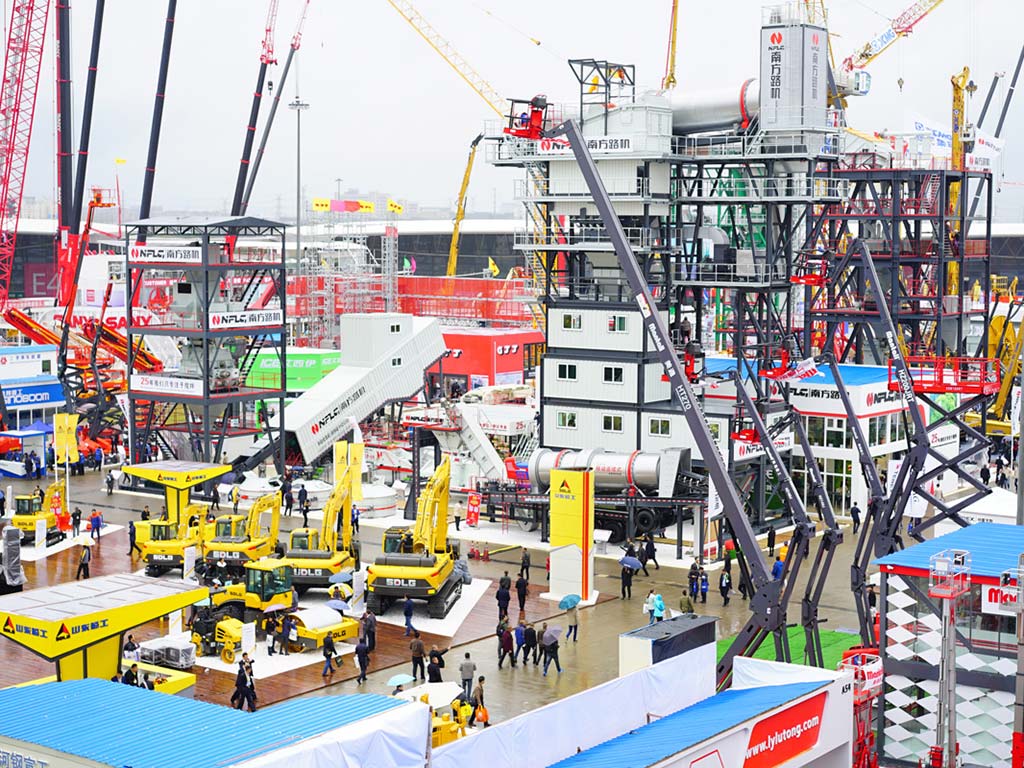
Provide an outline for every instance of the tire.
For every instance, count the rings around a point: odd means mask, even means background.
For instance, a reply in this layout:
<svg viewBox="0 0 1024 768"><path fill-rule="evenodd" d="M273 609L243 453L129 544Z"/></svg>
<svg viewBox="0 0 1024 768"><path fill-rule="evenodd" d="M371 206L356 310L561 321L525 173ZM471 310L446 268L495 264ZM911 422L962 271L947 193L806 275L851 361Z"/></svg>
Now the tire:
<svg viewBox="0 0 1024 768"><path fill-rule="evenodd" d="M233 643L228 642L223 645L220 653L220 657L223 662L227 664L233 664L236 657L235 649Z"/></svg>
<svg viewBox="0 0 1024 768"><path fill-rule="evenodd" d="M379 616L383 611L382 599L374 592L367 592L365 600L367 610L372 611L374 614Z"/></svg>
<svg viewBox="0 0 1024 768"><path fill-rule="evenodd" d="M610 543L618 543L626 539L626 526L624 522L616 519L607 519L598 523L599 527L609 530L611 533L609 540Z"/></svg>
<svg viewBox="0 0 1024 768"><path fill-rule="evenodd" d="M234 602L230 602L220 606L217 612L216 618L230 617L244 622L245 616L245 609L241 604Z"/></svg>
<svg viewBox="0 0 1024 768"><path fill-rule="evenodd" d="M646 533L654 530L658 522L658 518L652 510L646 509L641 509L636 513L635 522L637 531L641 533Z"/></svg>

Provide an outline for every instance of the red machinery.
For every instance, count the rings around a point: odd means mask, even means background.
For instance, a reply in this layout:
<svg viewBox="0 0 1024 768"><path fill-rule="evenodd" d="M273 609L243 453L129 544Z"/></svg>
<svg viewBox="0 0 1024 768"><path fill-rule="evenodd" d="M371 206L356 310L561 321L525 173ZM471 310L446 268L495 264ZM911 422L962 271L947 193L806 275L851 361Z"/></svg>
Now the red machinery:
<svg viewBox="0 0 1024 768"><path fill-rule="evenodd" d="M877 648L863 647L854 647L844 653L838 669L851 671L854 676L854 738L852 768L878 768L878 761L872 719L874 701L881 692L884 675Z"/></svg>

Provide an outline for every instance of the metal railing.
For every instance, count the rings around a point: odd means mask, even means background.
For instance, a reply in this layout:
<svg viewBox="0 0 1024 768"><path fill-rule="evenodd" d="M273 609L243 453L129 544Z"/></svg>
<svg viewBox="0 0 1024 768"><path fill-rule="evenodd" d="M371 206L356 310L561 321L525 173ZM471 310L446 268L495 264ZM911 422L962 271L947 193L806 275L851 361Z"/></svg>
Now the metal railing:
<svg viewBox="0 0 1024 768"><path fill-rule="evenodd" d="M554 180L542 178L516 179L514 189L515 199L520 200L544 197L575 197L590 198L590 192L582 179L566 179ZM650 180L646 178L607 178L603 181L610 196L617 197L648 197L650 188Z"/></svg>
<svg viewBox="0 0 1024 768"><path fill-rule="evenodd" d="M769 284L773 282L789 282L784 264L773 265L760 261L749 261L745 263L717 263L713 262L681 263L675 269L674 276L675 282L705 282L709 284Z"/></svg>
<svg viewBox="0 0 1024 768"><path fill-rule="evenodd" d="M681 180L680 198L695 198L737 201L755 201L797 198L830 199L842 200L848 198L849 180L825 177L763 177L751 176L743 178L724 177L720 178L685 178Z"/></svg>
<svg viewBox="0 0 1024 768"><path fill-rule="evenodd" d="M678 136L672 138L672 154L683 157L692 157L698 159L790 155L802 155L837 158L840 153L840 134L834 132L814 131L795 131L737 136Z"/></svg>
<svg viewBox="0 0 1024 768"><path fill-rule="evenodd" d="M579 227L571 225L559 233L545 232L546 233L514 232L513 246L517 248L556 248L561 246L597 250L613 250L613 243L604 227L592 226ZM648 249L656 241L649 228L625 228L626 237L633 249Z"/></svg>

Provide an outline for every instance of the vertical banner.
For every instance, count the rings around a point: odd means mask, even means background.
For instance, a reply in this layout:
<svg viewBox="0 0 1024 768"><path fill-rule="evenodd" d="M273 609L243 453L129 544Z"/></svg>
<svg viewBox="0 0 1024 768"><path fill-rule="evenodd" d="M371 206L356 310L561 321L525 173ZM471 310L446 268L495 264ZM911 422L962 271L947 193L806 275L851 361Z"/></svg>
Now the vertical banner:
<svg viewBox="0 0 1024 768"><path fill-rule="evenodd" d="M256 647L256 622L249 622L242 625L241 634L241 652L244 653L254 654Z"/></svg>
<svg viewBox="0 0 1024 768"><path fill-rule="evenodd" d="M172 636L181 634L183 630L183 622L182 611L178 610L168 614L168 635Z"/></svg>
<svg viewBox="0 0 1024 768"><path fill-rule="evenodd" d="M1021 401L1021 386L1015 386L1012 392L1011 407L1011 435L1014 437L1020 437Z"/></svg>
<svg viewBox="0 0 1024 768"><path fill-rule="evenodd" d="M478 525L480 512L481 494L475 491L471 491L467 496L466 525L474 527Z"/></svg>
<svg viewBox="0 0 1024 768"><path fill-rule="evenodd" d="M349 457L347 441L337 441L333 447L333 475L335 483L339 481L348 465Z"/></svg>
<svg viewBox="0 0 1024 768"><path fill-rule="evenodd" d="M194 546L190 546L183 549L183 557L182 580L198 584L195 572L195 568L197 560L197 548ZM201 526L204 523L200 521Z"/></svg>
<svg viewBox="0 0 1024 768"><path fill-rule="evenodd" d="M56 413L54 417L54 445L57 464L74 463L79 460L79 455L77 441L77 434L78 415L74 414Z"/></svg>
<svg viewBox="0 0 1024 768"><path fill-rule="evenodd" d="M349 448L349 460L352 468L351 481L352 502L358 502L363 500L362 483L362 473L364 450L364 443L352 443Z"/></svg>
<svg viewBox="0 0 1024 768"><path fill-rule="evenodd" d="M37 550L45 550L47 545L47 526L45 518L37 518L35 525L35 534L34 545Z"/></svg>
<svg viewBox="0 0 1024 768"><path fill-rule="evenodd" d="M592 471L554 469L551 473L550 498L550 542L552 547L551 572L551 593L579 594L584 600L590 599L593 591L594 575L594 475Z"/></svg>

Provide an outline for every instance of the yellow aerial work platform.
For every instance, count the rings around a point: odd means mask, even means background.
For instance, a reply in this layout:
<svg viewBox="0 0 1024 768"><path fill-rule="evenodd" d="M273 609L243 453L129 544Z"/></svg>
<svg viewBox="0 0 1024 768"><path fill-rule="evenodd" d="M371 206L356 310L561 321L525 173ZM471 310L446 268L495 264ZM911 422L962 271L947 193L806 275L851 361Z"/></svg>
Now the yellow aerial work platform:
<svg viewBox="0 0 1024 768"><path fill-rule="evenodd" d="M191 488L232 471L232 465L170 460L128 466L123 469L128 474L164 487L168 520L173 523L180 522L180 513L188 506Z"/></svg>
<svg viewBox="0 0 1024 768"><path fill-rule="evenodd" d="M0 596L0 636L13 641L46 660L56 662L57 680L66 680L90 677L110 679L119 668L125 633L147 622L182 609L209 597L209 589L176 580L157 580L140 575L123 574L100 577Z"/></svg>

